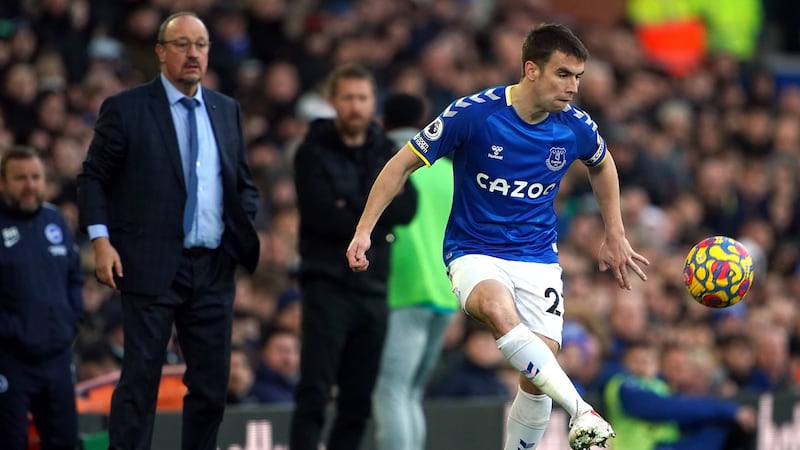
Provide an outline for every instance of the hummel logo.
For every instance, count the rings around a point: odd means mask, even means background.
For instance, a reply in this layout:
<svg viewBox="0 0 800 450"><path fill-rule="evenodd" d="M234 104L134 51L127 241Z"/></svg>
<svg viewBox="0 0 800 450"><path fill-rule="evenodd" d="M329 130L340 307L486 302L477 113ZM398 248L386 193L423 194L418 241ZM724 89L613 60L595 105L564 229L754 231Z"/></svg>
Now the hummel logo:
<svg viewBox="0 0 800 450"><path fill-rule="evenodd" d="M503 157L500 153L503 151L503 147L498 145L492 145L491 148L491 153L486 154L489 158L501 160L503 159Z"/></svg>
<svg viewBox="0 0 800 450"><path fill-rule="evenodd" d="M526 369L527 370L522 371L522 373L526 375L530 379L534 378L539 373L539 369L535 367L533 363L531 362L530 361Z"/></svg>
<svg viewBox="0 0 800 450"><path fill-rule="evenodd" d="M525 442L524 440L520 439L518 450L523 450L532 449L536 444L535 442L529 443Z"/></svg>

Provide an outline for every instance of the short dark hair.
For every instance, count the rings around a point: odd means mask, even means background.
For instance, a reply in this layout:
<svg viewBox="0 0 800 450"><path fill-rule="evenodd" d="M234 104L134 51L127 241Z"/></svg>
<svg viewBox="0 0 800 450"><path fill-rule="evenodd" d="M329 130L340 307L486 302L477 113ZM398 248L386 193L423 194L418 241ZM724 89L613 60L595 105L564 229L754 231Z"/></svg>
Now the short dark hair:
<svg viewBox="0 0 800 450"><path fill-rule="evenodd" d="M383 108L383 125L385 130L389 131L397 128L406 127L420 128L424 119L425 109L425 105L422 99L417 96L405 93L397 92L392 92L387 95L384 101Z"/></svg>
<svg viewBox="0 0 800 450"><path fill-rule="evenodd" d="M41 159L41 158L38 152L35 148L27 146L14 146L3 152L2 153L2 159L0 159L0 176L5 180L8 162L14 160Z"/></svg>
<svg viewBox="0 0 800 450"><path fill-rule="evenodd" d="M291 336L300 339L295 332L283 326L271 323L262 324L261 330L261 334L258 345L258 349L263 349L275 338L284 335Z"/></svg>
<svg viewBox="0 0 800 450"><path fill-rule="evenodd" d="M193 12L189 11L181 11L170 15L163 21L159 27L157 37L157 43L164 44L167 40L165 35L167 26L174 20L180 17L184 17L185 16L197 18L199 20L201 20L197 14Z"/></svg>
<svg viewBox="0 0 800 450"><path fill-rule="evenodd" d="M661 349L655 344L647 340L643 339L637 339L627 342L623 353L627 355L629 353L635 350L649 350L658 351ZM669 346L664 346L664 348L669 348Z"/></svg>
<svg viewBox="0 0 800 450"><path fill-rule="evenodd" d="M365 67L356 63L348 63L337 67L328 75L325 84L325 88L327 95L332 96L336 95L336 90L338 86L338 82L342 79L359 79L369 81L375 93L377 90L377 85L373 74Z"/></svg>
<svg viewBox="0 0 800 450"><path fill-rule="evenodd" d="M545 66L555 51L560 51L568 55L574 56L581 61L587 61L589 53L585 46L575 34L567 27L561 24L547 23L543 23L533 28L527 35L522 46L522 62L523 68L526 61L532 61L540 67Z"/></svg>

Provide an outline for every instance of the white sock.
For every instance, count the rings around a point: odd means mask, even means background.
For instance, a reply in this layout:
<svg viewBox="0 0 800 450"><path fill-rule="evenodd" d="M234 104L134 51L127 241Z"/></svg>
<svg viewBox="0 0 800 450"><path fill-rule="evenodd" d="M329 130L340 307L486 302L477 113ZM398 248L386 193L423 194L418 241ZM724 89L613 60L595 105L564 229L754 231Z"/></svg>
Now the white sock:
<svg viewBox="0 0 800 450"><path fill-rule="evenodd" d="M507 435L504 450L523 450L534 449L541 440L547 426L552 408L552 399L546 395L536 395L528 393L518 388L518 392L511 406L507 423Z"/></svg>
<svg viewBox="0 0 800 450"><path fill-rule="evenodd" d="M552 352L542 340L521 323L496 341L499 349L510 363L524 375L537 387L555 401L574 418L578 413L592 408L578 393L571 381L561 368Z"/></svg>

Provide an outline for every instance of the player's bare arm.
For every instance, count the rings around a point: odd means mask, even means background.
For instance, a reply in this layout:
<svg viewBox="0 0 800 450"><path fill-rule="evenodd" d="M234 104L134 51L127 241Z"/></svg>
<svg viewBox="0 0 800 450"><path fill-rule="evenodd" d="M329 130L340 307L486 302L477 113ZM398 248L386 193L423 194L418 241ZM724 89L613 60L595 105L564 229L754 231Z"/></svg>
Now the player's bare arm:
<svg viewBox="0 0 800 450"><path fill-rule="evenodd" d="M386 164L376 179L372 187L352 240L347 250L346 255L350 268L354 271L364 271L368 269L369 262L365 255L371 245L370 235L382 213L403 187L409 175L424 164L407 143Z"/></svg>
<svg viewBox="0 0 800 450"><path fill-rule="evenodd" d="M628 271L631 270L641 279L646 281L647 277L639 264L649 265L649 261L643 256L635 252L626 238L621 213L618 174L612 156L608 154L604 162L598 166L589 169L589 176L595 196L599 206L605 227L605 236L601 245L598 257L600 270L610 269L619 286L624 289L632 289Z"/></svg>

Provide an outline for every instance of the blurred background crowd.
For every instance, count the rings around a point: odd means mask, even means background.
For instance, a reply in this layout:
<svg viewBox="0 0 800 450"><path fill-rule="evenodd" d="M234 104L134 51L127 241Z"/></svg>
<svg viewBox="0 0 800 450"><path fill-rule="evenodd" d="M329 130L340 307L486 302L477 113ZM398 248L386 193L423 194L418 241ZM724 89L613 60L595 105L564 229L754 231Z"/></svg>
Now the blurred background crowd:
<svg viewBox="0 0 800 450"><path fill-rule="evenodd" d="M574 166L559 191L559 234L567 307L561 365L587 395L598 395L605 380L617 371L627 342L646 340L660 345L663 377L676 392L729 396L795 388L800 382L800 82L800 66L792 57L800 48L800 5L788 0L628 0L25 0L0 3L0 149L23 143L40 149L48 165L48 200L58 205L74 226L77 222L75 179L87 150L100 104L107 96L155 77L159 70L154 48L158 24L172 11L195 10L207 24L212 42L209 70L202 83L234 97L242 104L249 161L263 198L257 222L261 240L261 263L255 274L238 277L231 381L232 403L289 402L298 373L301 294L296 285L298 219L291 164L294 150L311 120L333 114L321 91L321 80L338 64L357 60L375 72L381 100L390 92L406 92L426 99L429 120L456 98L493 86L516 83L520 75L520 43L533 24L554 20L571 26L591 51L576 103L597 122L619 167L625 224L633 246L649 258L648 281L623 292L595 263L603 226L581 167ZM489 333L459 315L448 333L439 369L430 386L430 397L513 396L518 374L507 368ZM756 261L756 281L745 302L721 311L695 305L682 285L685 252L697 241L717 233L741 239ZM87 237L75 230L84 249L86 319L75 346L79 382L118 370L122 347L120 307L112 291L95 281ZM167 364L181 364L178 348L169 354Z"/></svg>

